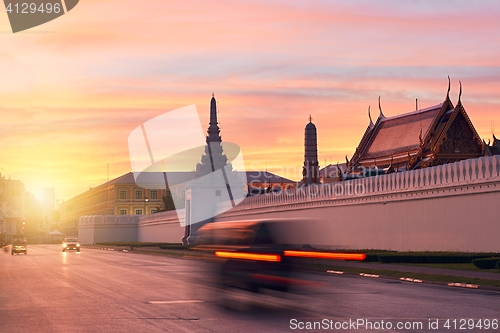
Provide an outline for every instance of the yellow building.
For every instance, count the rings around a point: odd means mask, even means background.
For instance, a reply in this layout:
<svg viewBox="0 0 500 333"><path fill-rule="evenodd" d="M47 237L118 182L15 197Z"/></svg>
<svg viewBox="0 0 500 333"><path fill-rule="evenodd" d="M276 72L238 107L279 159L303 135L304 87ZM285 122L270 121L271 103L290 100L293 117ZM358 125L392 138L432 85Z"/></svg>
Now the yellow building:
<svg viewBox="0 0 500 333"><path fill-rule="evenodd" d="M166 195L167 188L163 189L147 189L139 187L136 183L132 172L130 172L96 187L90 189L62 203L59 208L61 217L58 229L67 235L76 235L78 223L80 216L97 215L143 215L155 213L157 212L158 207L162 205L162 197ZM177 178L181 177L187 181L191 180L195 175L190 172L180 172L175 174Z"/></svg>
<svg viewBox="0 0 500 333"><path fill-rule="evenodd" d="M66 235L77 235L78 220L81 216L102 215L146 215L156 213L158 208L162 205L162 198L167 192L167 186L163 189L158 189L158 173L142 173L140 177L147 177L141 180L142 184L154 184L147 189L138 186L135 181L134 174L131 172L90 189L64 202L59 206L60 216L60 221L57 228ZM252 171L246 173L248 191L255 194L256 189L266 190L268 188L290 188L295 187L295 183L285 178L263 171ZM173 172L167 174L167 178L175 179L176 183L187 183L195 178L195 172ZM178 198L182 198L185 193L171 193ZM160 179L164 176L161 172Z"/></svg>

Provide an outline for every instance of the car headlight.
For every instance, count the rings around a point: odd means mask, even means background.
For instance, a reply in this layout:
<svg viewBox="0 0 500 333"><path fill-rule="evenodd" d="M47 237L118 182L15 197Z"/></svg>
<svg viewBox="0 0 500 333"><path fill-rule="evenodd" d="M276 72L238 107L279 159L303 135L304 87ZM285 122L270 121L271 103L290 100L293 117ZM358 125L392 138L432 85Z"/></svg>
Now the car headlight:
<svg viewBox="0 0 500 333"><path fill-rule="evenodd" d="M78 243L75 245L78 247L80 247L80 244Z"/></svg>
<svg viewBox="0 0 500 333"><path fill-rule="evenodd" d="M63 242L62 247L66 247L67 245L68 244L64 243Z"/></svg>

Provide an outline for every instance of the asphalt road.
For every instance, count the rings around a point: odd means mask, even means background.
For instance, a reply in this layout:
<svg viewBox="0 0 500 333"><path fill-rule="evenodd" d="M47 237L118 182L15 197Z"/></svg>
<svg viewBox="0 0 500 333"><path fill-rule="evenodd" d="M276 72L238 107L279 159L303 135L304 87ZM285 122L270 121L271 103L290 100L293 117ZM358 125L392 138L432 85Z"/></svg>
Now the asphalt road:
<svg viewBox="0 0 500 333"><path fill-rule="evenodd" d="M213 283L212 264L200 261L103 250L82 249L82 253L70 252L62 253L58 245L30 245L27 256L0 253L0 332L237 332L258 332L323 331L342 332L500 332L500 328L493 329L495 320L500 322L500 293L421 284L415 284L389 280L350 276L338 276L325 273L303 273L298 276L315 284L294 293L259 295L231 293L227 302ZM429 319L434 326L438 318L437 329L429 330ZM305 328L317 321L316 330ZM469 330L471 322L464 319L474 319L474 328ZM448 327L444 326L449 318Z"/></svg>

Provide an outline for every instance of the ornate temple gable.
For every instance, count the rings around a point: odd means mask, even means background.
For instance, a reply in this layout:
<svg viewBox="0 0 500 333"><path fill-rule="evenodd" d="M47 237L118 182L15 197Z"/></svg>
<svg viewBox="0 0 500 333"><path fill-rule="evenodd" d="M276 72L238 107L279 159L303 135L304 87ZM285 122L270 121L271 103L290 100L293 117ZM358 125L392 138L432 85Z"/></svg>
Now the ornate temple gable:
<svg viewBox="0 0 500 333"><path fill-rule="evenodd" d="M449 98L449 93L448 93L445 100L441 105L441 107L438 113L429 127L428 130L422 138L421 143L421 147L423 151L430 149L435 146L439 136L440 131L442 131L444 126L446 123L446 114L453 110L454 108L453 104Z"/></svg>
<svg viewBox="0 0 500 333"><path fill-rule="evenodd" d="M462 85L460 81L460 89L457 106L453 109L446 111L440 121L443 125L436 128L437 130L429 148L431 149L434 156L439 152L446 139L451 140L457 140L452 138L455 132L470 132L469 139L472 146L479 146L481 153L484 149L483 144L464 108L461 101L462 89ZM452 143L448 140L446 151L450 150ZM446 100L449 100L450 82L449 84ZM455 149L458 153L461 149L456 146ZM460 119L456 121L457 117ZM465 146L461 148L465 149ZM450 131L453 126L453 129Z"/></svg>
<svg viewBox="0 0 500 333"><path fill-rule="evenodd" d="M436 165L450 163L469 158L477 158L482 156L484 148L483 143L471 122L462 104L459 102L449 117L434 146L429 161L425 166Z"/></svg>

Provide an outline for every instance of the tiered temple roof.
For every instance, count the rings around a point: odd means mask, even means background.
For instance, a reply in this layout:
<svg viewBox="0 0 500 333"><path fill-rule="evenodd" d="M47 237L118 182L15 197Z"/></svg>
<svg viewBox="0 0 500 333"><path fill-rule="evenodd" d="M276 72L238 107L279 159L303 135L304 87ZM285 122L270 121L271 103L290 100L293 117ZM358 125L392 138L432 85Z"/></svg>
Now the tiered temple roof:
<svg viewBox="0 0 500 333"><path fill-rule="evenodd" d="M455 107L449 97L449 88L444 102L437 105L392 117L385 117L379 104L380 115L374 124L369 113L370 122L348 166L349 172L357 172L361 167L370 168L376 167L384 169L388 172L393 172L399 169L413 169L454 162L464 159L481 157L483 150L483 143L471 122L461 102L461 88L458 102Z"/></svg>

